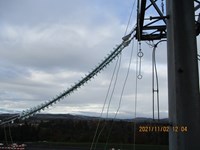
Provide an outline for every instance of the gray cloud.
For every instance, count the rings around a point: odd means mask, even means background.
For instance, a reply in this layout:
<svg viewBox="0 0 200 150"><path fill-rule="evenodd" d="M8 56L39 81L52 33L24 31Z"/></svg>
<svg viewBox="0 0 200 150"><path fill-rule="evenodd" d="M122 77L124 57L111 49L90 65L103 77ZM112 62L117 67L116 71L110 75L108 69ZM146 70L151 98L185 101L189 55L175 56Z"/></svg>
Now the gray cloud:
<svg viewBox="0 0 200 150"><path fill-rule="evenodd" d="M3 20L0 24L0 72L1 90L0 99L3 109L16 110L22 110L39 104L53 97L69 87L80 79L99 63L109 52L114 46L120 42L125 30L126 25L128 18L131 1L86 1L77 0L71 1L60 0L59 2L55 0L33 1L26 1L24 0L18 1L3 0L0 5L0 16ZM45 112L62 113L97 114L100 112L104 101L115 63L115 61L103 72L85 86L63 101ZM144 42L143 46L144 56L142 64L143 79L139 81L138 98L138 112L139 116L150 116L151 108L151 50ZM134 49L134 56L129 77L123 99L120 111L120 116L135 116L133 111L134 105L135 77L136 43ZM160 80L161 102L161 111L165 113L167 111L166 64L166 57L165 52L165 45L161 44L157 52L158 67ZM127 69L131 49L129 46L123 53L121 68L120 73L113 98L110 113L114 113L117 109L124 79Z"/></svg>

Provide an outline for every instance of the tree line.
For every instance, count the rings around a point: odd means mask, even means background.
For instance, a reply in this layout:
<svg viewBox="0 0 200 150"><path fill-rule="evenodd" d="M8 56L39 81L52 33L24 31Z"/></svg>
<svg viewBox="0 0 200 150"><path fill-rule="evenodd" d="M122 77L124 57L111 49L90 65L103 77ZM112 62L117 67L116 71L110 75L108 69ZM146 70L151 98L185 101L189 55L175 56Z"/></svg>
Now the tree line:
<svg viewBox="0 0 200 150"><path fill-rule="evenodd" d="M98 125L98 120L78 120L70 119L66 120L60 119L55 120L37 121L26 121L22 123L17 123L5 126L6 127L0 126L0 140L2 143L14 141L15 142L35 142L42 141L55 142L78 143L87 143L92 142L94 136ZM153 131L145 132L145 130L141 130L141 127L147 127L156 126L161 128L165 125L159 124L150 123L146 122L140 123L129 122L121 120L101 120L99 127L97 131L98 143L116 143L129 144L133 144L135 136L135 143L138 144L164 145L168 145L168 132L157 132Z"/></svg>

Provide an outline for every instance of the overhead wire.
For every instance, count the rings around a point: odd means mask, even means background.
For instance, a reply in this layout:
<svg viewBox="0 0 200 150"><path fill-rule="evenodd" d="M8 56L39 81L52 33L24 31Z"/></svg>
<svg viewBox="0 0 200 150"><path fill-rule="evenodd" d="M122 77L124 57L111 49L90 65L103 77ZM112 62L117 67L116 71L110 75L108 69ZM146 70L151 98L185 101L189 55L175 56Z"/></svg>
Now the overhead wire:
<svg viewBox="0 0 200 150"><path fill-rule="evenodd" d="M10 140L11 140L11 144L13 144L13 140L11 132L10 124L8 124L8 128Z"/></svg>
<svg viewBox="0 0 200 150"><path fill-rule="evenodd" d="M122 90L120 98L118 107L114 117L112 121L112 124L107 137L106 144L104 148L104 150L106 150L108 143L109 138L113 127L113 122L114 124L113 120L116 119L118 113L120 109L121 104L124 91L128 77L130 69L130 68L132 57L134 44L132 44L131 56L130 59L127 73L125 79ZM131 11L128 21L127 26L125 32L124 36L125 35L126 35L128 28L130 24L131 19L133 14L133 12L136 2L136 0L134 0L133 4L132 5ZM108 111L107 110L107 115L108 117L108 113L109 109L107 109ZM108 108L110 107L110 103L109 102L109 106ZM135 27L132 29L135 30Z"/></svg>
<svg viewBox="0 0 200 150"><path fill-rule="evenodd" d="M134 138L133 145L133 149L136 150L136 131L137 133L136 125L137 127L136 122L137 112L137 108L138 94L138 76L137 78L138 74L138 67L139 69L138 64L139 64L139 60L136 54L136 62L135 71L136 69L135 76L135 99L134 97L135 101L134 114L135 123L134 121L134 136L133 134ZM139 46L137 43L137 55L139 51Z"/></svg>
<svg viewBox="0 0 200 150"><path fill-rule="evenodd" d="M8 145L8 140L6 130L6 126L4 125L3 129L4 127L4 136L6 145Z"/></svg>
<svg viewBox="0 0 200 150"><path fill-rule="evenodd" d="M40 106L29 109L31 110L23 111L20 115L20 116L17 115L16 117L12 118L12 121L11 119L5 120L4 124L5 123L10 123L8 122L13 121L17 118L23 118L21 119L28 117L33 114L41 110L42 110L50 105L51 105L62 98L75 89L79 88L81 85L81 83L77 83L79 84L76 84L71 88L63 93L60 94L62 95L59 95L51 101L50 101L43 105L43 104ZM97 70L97 73L101 71L99 70L103 70L101 69L106 66L109 62L106 62L105 61L103 62L101 63L99 67L101 67L98 71L97 68L86 76L86 77L90 78L96 74L96 72L93 72ZM120 50L113 58L117 56L119 54L121 54L122 49L128 45L125 45L121 44L121 45L116 48L116 49L120 49ZM83 84L89 80L90 79L83 78L85 79L81 80L82 84ZM126 30L125 34L126 33L131 19L131 15L129 18L128 24ZM108 107L107 113L110 107L110 101ZM131 14L132 16L133 8L132 6ZM125 46L123 47L121 49L121 46ZM130 42L132 40L131 38ZM110 62L112 60L111 58ZM105 64L103 64L104 62L105 62ZM121 61L121 56L120 59ZM102 65L103 67L100 66ZM119 67L120 69L120 64ZM126 42L128 42L127 40ZM135 4L135 1L134 2Z"/></svg>
<svg viewBox="0 0 200 150"><path fill-rule="evenodd" d="M155 120L155 115L154 117L155 113L155 94L156 92L157 104L157 118L159 122L160 116L160 111L159 104L160 106L159 102L160 104L159 100L160 102L159 97L159 85L158 74L156 62L156 49L159 43L166 41L167 40L161 40L155 44L154 45L152 53L152 106L153 116L153 120ZM156 86L155 84L156 82Z"/></svg>
<svg viewBox="0 0 200 150"><path fill-rule="evenodd" d="M125 31L124 35L126 35L127 31L131 21L132 15L133 17L133 12L136 2L136 0L133 1L135 2L133 2L131 10L128 21Z"/></svg>
<svg viewBox="0 0 200 150"><path fill-rule="evenodd" d="M118 64L118 62L122 61L121 60L121 56L120 58L121 54L117 59L114 69L112 75L109 85L106 95L102 109L98 122L97 127L95 131L95 132L92 143L90 147L90 150L92 150L94 145L94 143L96 148L96 144L98 141L99 134L98 137L97 136L97 135L99 128L102 116L103 116L103 114L106 104L108 98L111 88L111 87L114 77L116 70L116 68L118 73L119 68L118 70L117 68ZM116 79L114 83L114 89L115 87ZM97 139L95 138L97 137Z"/></svg>
<svg viewBox="0 0 200 150"><path fill-rule="evenodd" d="M110 96L107 108L106 115L105 119L108 119L109 109L110 111L110 106L113 96L114 93L116 88L116 84L118 80L119 70L120 70L121 62L122 55L119 55L119 62L117 67L117 71L115 77L115 79L113 85L112 91ZM95 145L95 149L94 147L95 150L98 143L100 137L102 133L106 126L106 120L105 120L102 128L98 135Z"/></svg>
<svg viewBox="0 0 200 150"><path fill-rule="evenodd" d="M111 93L111 94L108 105L106 114L106 118L108 118L109 111L111 102L115 91L117 80L118 82L118 77L121 64L122 55L120 55L118 69L117 67L117 71L114 83L112 92Z"/></svg>
<svg viewBox="0 0 200 150"><path fill-rule="evenodd" d="M116 84L118 79L119 72L121 64L121 60L122 54L120 54L119 57L119 65L118 66L116 75L113 87L110 97L107 108L106 117L104 118L108 119L109 109L110 111L110 106L113 96L113 95L115 91ZM106 124L106 120L105 119L104 124L101 130L102 131L100 131L98 136L97 139L95 146L95 150L97 145L97 144L100 137L102 133L105 128ZM109 139L109 136L108 137Z"/></svg>
<svg viewBox="0 0 200 150"><path fill-rule="evenodd" d="M120 67L121 63L121 60L122 54L120 54L119 63L117 71L116 76L113 87L110 97L107 108L106 118L108 118L108 114L109 112L110 106L112 99L115 89L118 77ZM106 120L105 120L102 128L99 133L97 137L96 142L95 141L96 135L98 131L97 131L99 127L100 121L98 123L97 128L95 132L95 137L93 139L92 146L91 144L90 150L92 150L94 142L95 142L94 150L95 149L96 149L97 144L100 137L102 133L105 128L106 124ZM126 35L127 33L128 28L130 24L131 19L132 17L135 4L136 0L134 0L131 10L128 21L125 31L124 36L126 37L130 35L131 34ZM110 83L109 88L106 95L106 100L109 93L110 89L110 88L112 81L113 78L112 78ZM102 117L103 112L102 110L101 115ZM104 110L104 106L105 107L104 105L102 109ZM134 30L133 28L132 33ZM123 36L122 40L124 38Z"/></svg>
<svg viewBox="0 0 200 150"><path fill-rule="evenodd" d="M159 114L159 86L158 75L157 71L156 58L155 53L157 46L158 45L154 45L154 47L152 53L152 103L153 109L152 107L153 111L153 120L155 120L155 115L154 117L155 113L155 107L154 109L155 103L155 92L157 96L156 95L157 101L157 107L158 121L160 117ZM155 87L155 83L156 81L156 85Z"/></svg>
<svg viewBox="0 0 200 150"><path fill-rule="evenodd" d="M140 49L139 47L139 43L141 39L140 30L140 26L139 24L140 20L137 20L137 26L138 34L137 34L139 42L137 44L137 53L136 58L135 71L136 69L135 76L135 93L134 91L135 95L134 100L135 100L134 111L134 120L135 118L134 125L134 131L133 138L134 136L133 143L133 150L136 150L136 135L137 129L136 130L137 123L136 125L137 109L138 93L138 72L140 72L139 69L139 61L140 63L141 65L141 59L140 57L140 61L138 57L139 49ZM139 14L140 16L139 10L140 12L140 0L137 0L137 19L141 18L140 17Z"/></svg>
<svg viewBox="0 0 200 150"><path fill-rule="evenodd" d="M137 7L137 18L138 18L137 22L137 26L138 34L137 33L139 46L138 50L140 50L137 53L138 56L136 60L136 76L135 83L136 81L135 88L135 118L136 120L137 114L137 110L138 92L138 79L140 79L141 78L137 78L141 75L141 58L143 57L143 53L141 53L141 35L139 21L140 23L140 11L140 0L138 0ZM160 118L159 113L159 88L158 75L157 71L156 60L155 53L157 45L161 42L166 40L162 40L155 44L154 44L152 40L152 43L146 43L151 47L155 49L153 49L152 58L152 71L153 75L152 79L153 85L152 83L153 95L153 119L154 117L154 92L156 91L157 93L157 103L158 115L158 119ZM136 122L135 120L134 126L134 150L136 149L136 125L137 127ZM164 0L161 1L161 7L163 15L164 13ZM154 87L154 74L155 72L156 84L156 89Z"/></svg>
<svg viewBox="0 0 200 150"><path fill-rule="evenodd" d="M114 121L116 118L118 114L121 107L121 104L123 99L124 91L126 86L130 71L132 61L133 53L134 45L134 41L132 41L132 45L130 57L127 71L123 85L122 90L121 92L119 101L117 110L112 120L113 120L111 126L110 131L109 129L109 133L107 137L106 145L104 149L108 148L107 147L109 138L112 131L113 125L114 125Z"/></svg>
<svg viewBox="0 0 200 150"><path fill-rule="evenodd" d="M151 48L155 47L154 46L154 41L149 41L145 43Z"/></svg>
<svg viewBox="0 0 200 150"><path fill-rule="evenodd" d="M130 58L127 71L125 79L123 85L122 90L120 96L120 98L117 110L115 114L114 118L115 120L117 116L121 107L122 99L123 99L124 91L126 86L127 80L129 76L131 66L133 54L134 45L134 41L132 41L132 46L131 51Z"/></svg>

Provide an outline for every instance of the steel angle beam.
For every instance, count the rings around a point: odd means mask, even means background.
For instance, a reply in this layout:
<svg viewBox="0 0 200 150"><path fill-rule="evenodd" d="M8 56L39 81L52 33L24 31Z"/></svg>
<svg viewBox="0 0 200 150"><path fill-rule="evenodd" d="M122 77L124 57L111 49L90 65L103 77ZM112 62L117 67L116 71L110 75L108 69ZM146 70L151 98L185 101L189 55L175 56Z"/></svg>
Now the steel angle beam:
<svg viewBox="0 0 200 150"><path fill-rule="evenodd" d="M157 4L157 0L141 0L140 3L139 5L138 3L137 25L136 33L135 36L139 41L148 40L158 40L164 38L166 38L166 22L167 16L165 16ZM153 11L153 16L147 16L147 12L152 13Z"/></svg>
<svg viewBox="0 0 200 150"><path fill-rule="evenodd" d="M200 7L200 1L198 0L194 0L195 4L196 2L195 11L197 11Z"/></svg>
<svg viewBox="0 0 200 150"><path fill-rule="evenodd" d="M135 36L138 41L144 41L149 40L147 41L155 40L159 40L165 38L166 38L167 31L166 24L166 19L170 18L168 17L170 16L166 15L162 12L160 7L159 7L162 1L160 0L138 0L138 6L137 23L136 32ZM196 31L196 35L197 37L200 33L200 0L194 0L194 8L196 19L195 17ZM163 5L163 7L162 10L164 7Z"/></svg>
<svg viewBox="0 0 200 150"><path fill-rule="evenodd" d="M194 3L195 17L195 21L196 35L197 37L200 33L200 0L195 0Z"/></svg>

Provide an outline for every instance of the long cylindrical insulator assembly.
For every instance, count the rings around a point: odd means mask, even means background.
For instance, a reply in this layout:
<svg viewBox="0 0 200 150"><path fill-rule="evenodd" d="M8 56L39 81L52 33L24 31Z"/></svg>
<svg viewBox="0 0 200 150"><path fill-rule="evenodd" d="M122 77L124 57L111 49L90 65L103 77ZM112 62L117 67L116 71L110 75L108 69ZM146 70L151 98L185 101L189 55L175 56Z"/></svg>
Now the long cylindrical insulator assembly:
<svg viewBox="0 0 200 150"><path fill-rule="evenodd" d="M76 90L82 86L90 80L108 65L121 53L123 49L129 45L133 38L133 36L130 40L130 35L134 32L132 32L127 35L129 36L124 36L126 37L121 39L123 39L122 43L115 48L114 51L113 51L94 69L90 72L83 78L77 83L67 90L63 92L59 95L52 99L51 101L47 102L41 104L36 107L31 108L13 117L4 119L3 121L0 121L0 125L3 125L14 121L18 119L25 119L45 109L59 101L65 97L68 96Z"/></svg>

